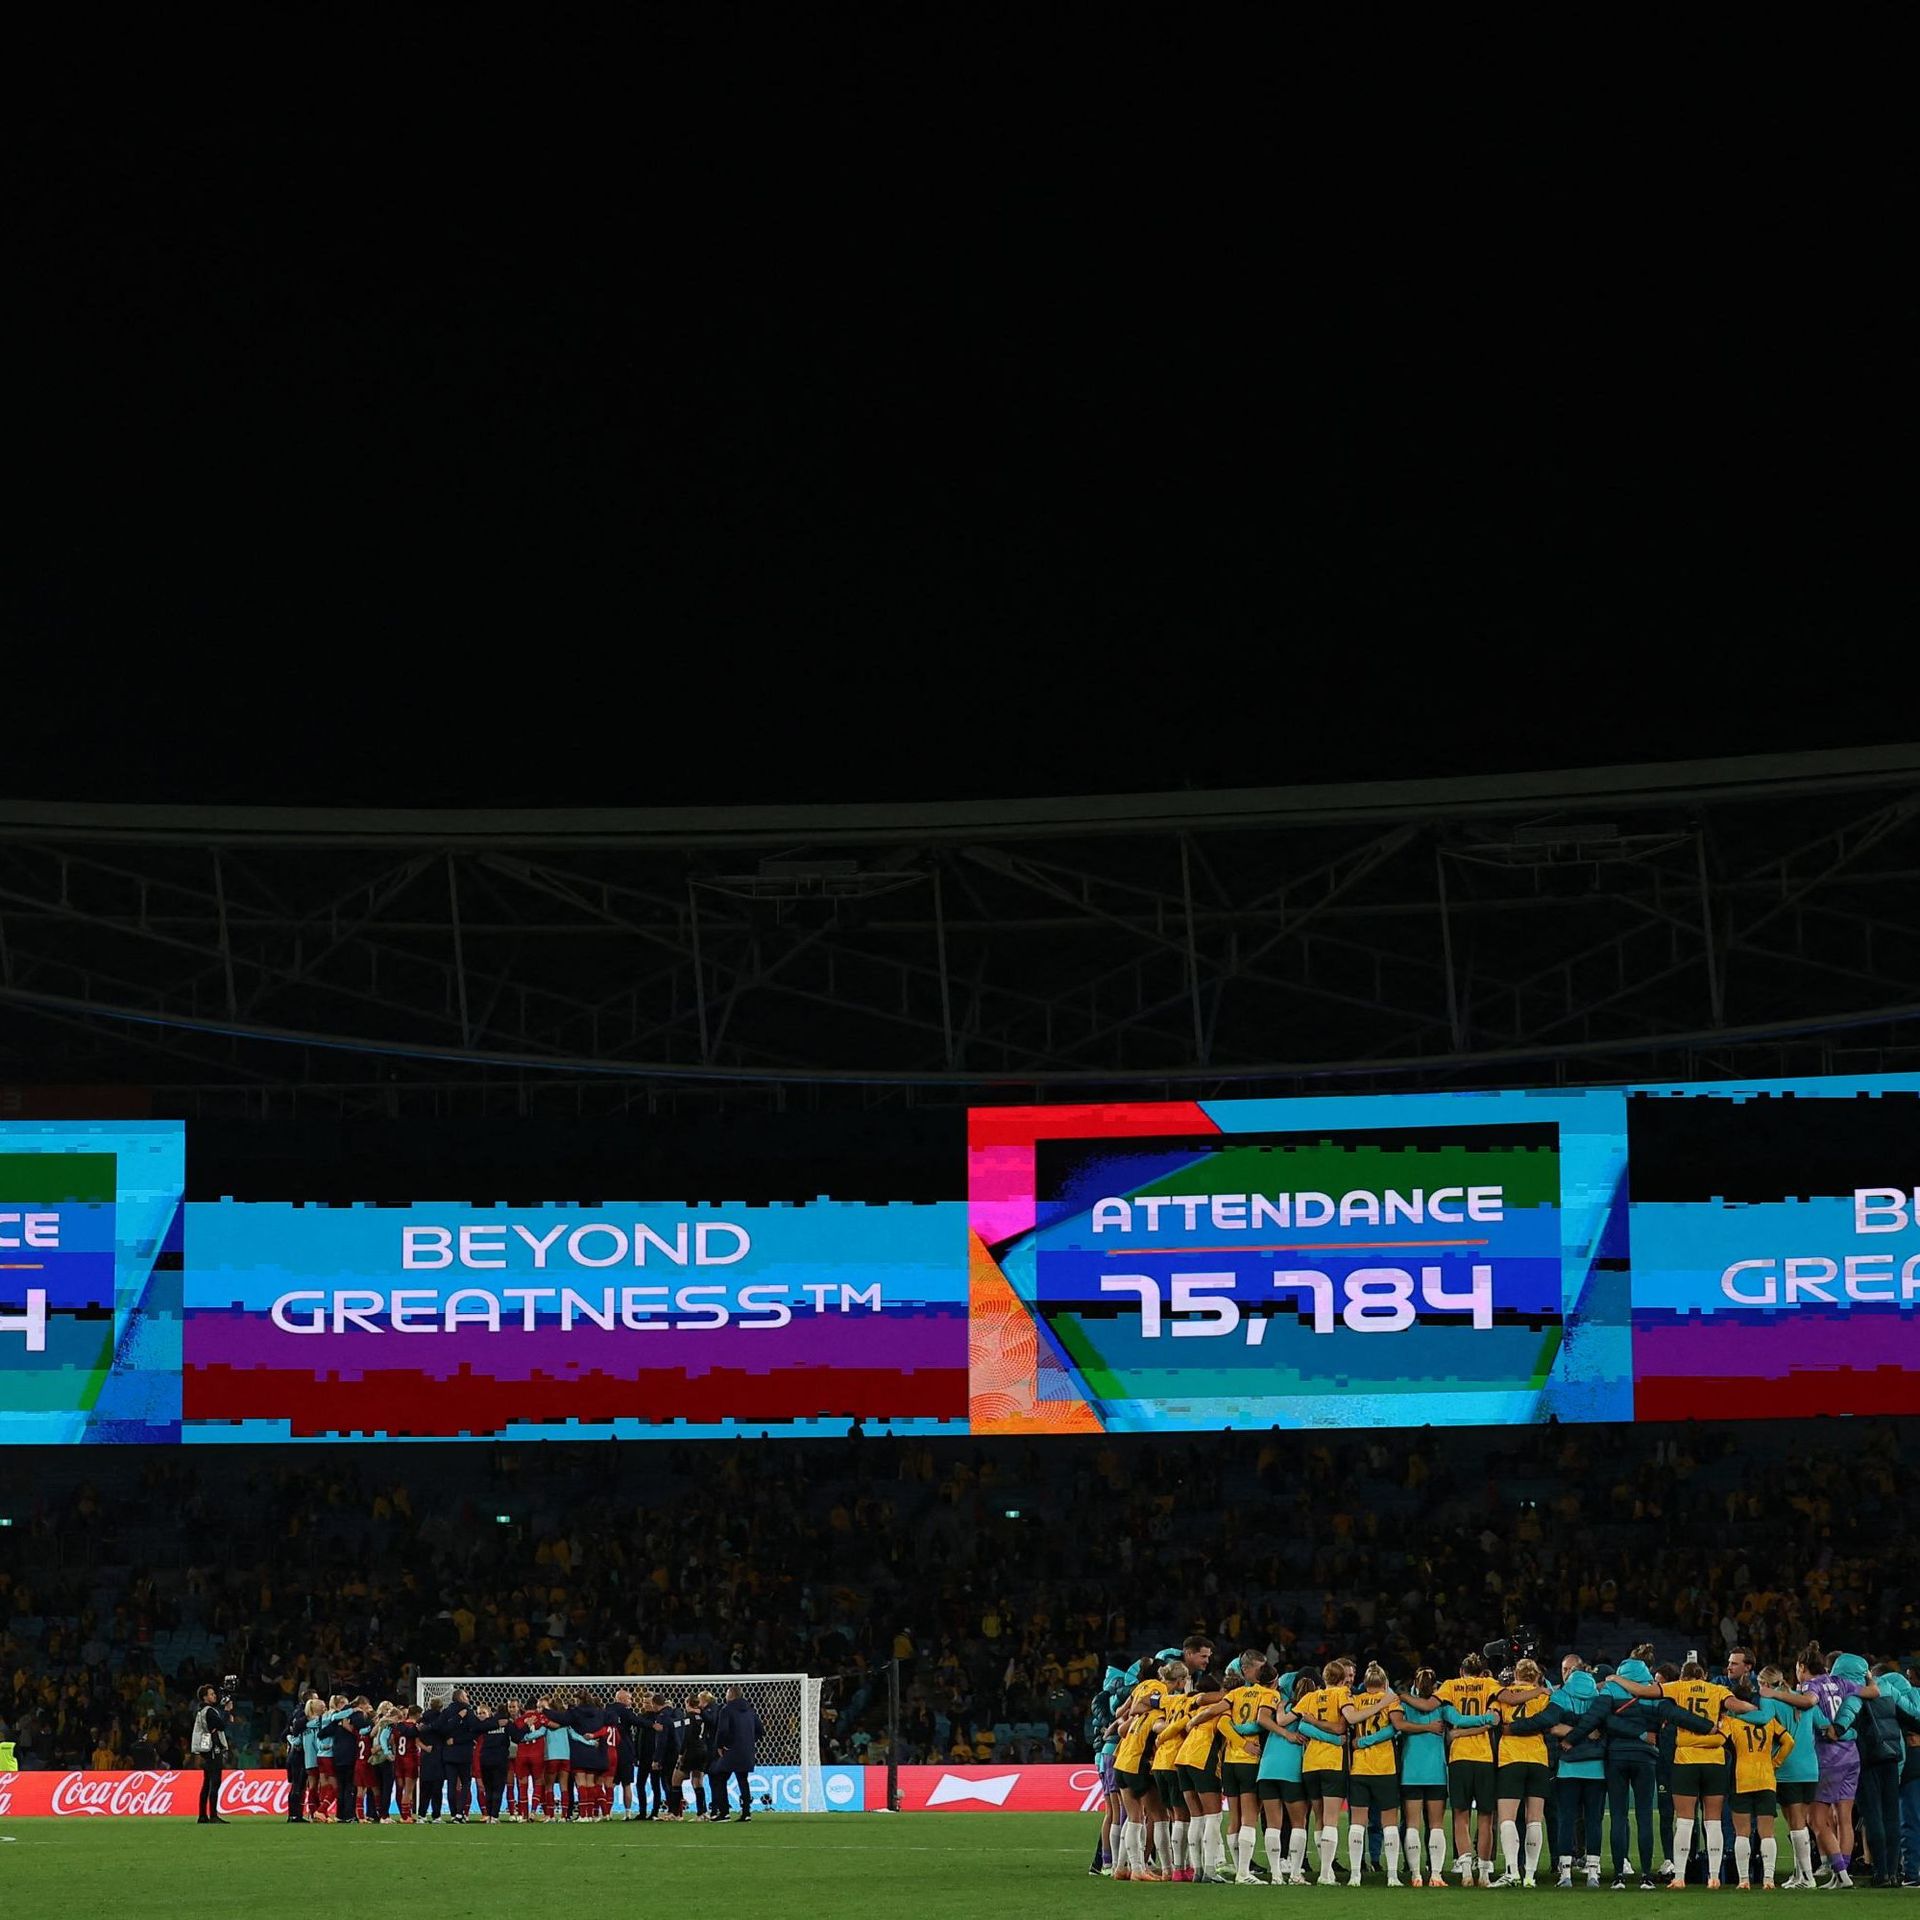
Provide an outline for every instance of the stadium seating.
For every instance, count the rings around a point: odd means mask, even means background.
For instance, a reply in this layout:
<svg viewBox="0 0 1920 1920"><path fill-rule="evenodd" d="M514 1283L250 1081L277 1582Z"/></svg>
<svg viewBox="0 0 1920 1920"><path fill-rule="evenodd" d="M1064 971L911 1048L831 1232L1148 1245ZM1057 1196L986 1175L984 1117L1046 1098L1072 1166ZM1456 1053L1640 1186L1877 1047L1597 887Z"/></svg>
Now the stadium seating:
<svg viewBox="0 0 1920 1920"><path fill-rule="evenodd" d="M1920 1455L1920 1419L1769 1426L1095 1438L1036 1443L873 1439L725 1447L348 1448L168 1456L51 1450L0 1457L0 1721L29 1765L84 1765L103 1748L135 1763L178 1755L189 1689L205 1676L241 1674L252 1750L268 1749L295 1681L352 1682L377 1697L409 1690L414 1670L607 1671L799 1670L830 1676L825 1751L843 1756L885 1726L884 1664L902 1627L914 1649L903 1665L903 1758L1051 1756L1058 1733L1083 1755L1087 1700L1102 1668L1199 1627L1305 1660L1323 1649L1447 1659L1524 1623L1550 1644L1606 1656L1647 1637L1665 1654L1724 1652L1728 1630L1776 1655L1808 1636L1906 1657L1920 1648L1920 1537L1899 1523L1898 1491Z"/></svg>

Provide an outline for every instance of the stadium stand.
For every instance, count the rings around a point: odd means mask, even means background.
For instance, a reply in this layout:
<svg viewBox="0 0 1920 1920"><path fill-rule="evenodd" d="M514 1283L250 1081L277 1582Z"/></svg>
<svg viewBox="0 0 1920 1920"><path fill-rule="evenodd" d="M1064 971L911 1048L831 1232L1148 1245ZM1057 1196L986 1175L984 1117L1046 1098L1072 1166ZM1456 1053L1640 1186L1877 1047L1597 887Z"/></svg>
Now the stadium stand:
<svg viewBox="0 0 1920 1920"><path fill-rule="evenodd" d="M830 1676L822 1749L829 1758L886 1757L884 1661L903 1659L902 1760L1085 1757L1087 1707L1106 1660L1205 1626L1227 1643L1273 1643L1290 1664L1336 1649L1404 1668L1422 1651L1448 1657L1525 1625L1548 1647L1613 1658L1638 1641L1716 1662L1737 1642L1775 1658L1810 1637L1910 1660L1920 1649L1920 1545L1899 1518L1920 1448L1920 1418L1810 1424L1063 1439L1031 1443L857 1438L626 1450L557 1446L505 1448L189 1453L58 1451L0 1459L0 1728L28 1768L175 1762L194 1684L229 1670L243 1675L238 1758L271 1760L297 1683L401 1695L418 1671L691 1672L806 1670Z"/></svg>

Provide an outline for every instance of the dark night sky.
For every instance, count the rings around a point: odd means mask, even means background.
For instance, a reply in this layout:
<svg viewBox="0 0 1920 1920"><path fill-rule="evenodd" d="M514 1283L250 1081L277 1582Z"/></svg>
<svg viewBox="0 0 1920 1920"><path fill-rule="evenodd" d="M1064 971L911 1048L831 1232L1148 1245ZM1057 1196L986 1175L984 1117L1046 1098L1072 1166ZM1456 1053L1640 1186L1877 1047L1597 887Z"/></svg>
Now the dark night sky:
<svg viewBox="0 0 1920 1920"><path fill-rule="evenodd" d="M1911 312L1893 276L1908 207L1758 122L1739 163L1620 141L1322 142L1265 122L1195 145L1136 86L1097 132L1032 88L985 101L902 40L798 68L806 112L641 115L639 132L582 132L567 113L415 112L406 129L266 115L80 135L60 106L12 135L19 246L9 440L26 495L10 515L6 651L61 680L58 727L10 724L0 790L13 796L506 804L926 797L1267 783L1883 742L1912 734L1902 703L1859 696L1876 660L1913 636L1904 457ZM644 94L660 109L689 50L661 41Z"/></svg>

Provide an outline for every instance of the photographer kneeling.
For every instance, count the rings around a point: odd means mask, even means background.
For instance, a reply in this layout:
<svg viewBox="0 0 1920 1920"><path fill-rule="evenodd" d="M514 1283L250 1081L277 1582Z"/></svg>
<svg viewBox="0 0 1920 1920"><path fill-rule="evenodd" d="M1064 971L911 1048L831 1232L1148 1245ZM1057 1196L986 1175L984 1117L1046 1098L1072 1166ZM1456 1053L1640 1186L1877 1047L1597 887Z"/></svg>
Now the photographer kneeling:
<svg viewBox="0 0 1920 1920"><path fill-rule="evenodd" d="M218 1809L221 1778L229 1746L228 1730L233 1709L232 1692L220 1693L210 1684L200 1688L189 1748L203 1772L198 1818L199 1824L226 1824Z"/></svg>

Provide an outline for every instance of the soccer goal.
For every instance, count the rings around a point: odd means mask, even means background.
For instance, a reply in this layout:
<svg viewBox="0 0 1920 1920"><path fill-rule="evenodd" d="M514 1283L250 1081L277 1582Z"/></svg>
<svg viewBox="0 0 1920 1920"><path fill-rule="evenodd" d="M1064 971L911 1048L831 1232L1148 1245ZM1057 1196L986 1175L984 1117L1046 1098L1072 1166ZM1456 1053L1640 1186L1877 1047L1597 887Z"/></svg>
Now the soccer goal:
<svg viewBox="0 0 1920 1920"><path fill-rule="evenodd" d="M416 1704L450 1698L455 1689L464 1687L477 1708L495 1709L516 1698L529 1705L540 1695L562 1690L575 1700L583 1694L604 1705L618 1688L631 1689L637 1703L656 1693L685 1708L697 1692L706 1691L723 1700L726 1687L737 1686L758 1712L763 1728L750 1787L758 1804L767 1798L776 1811L827 1811L822 1782L820 1754L821 1681L805 1674L730 1674L555 1675L527 1676L463 1675L421 1678L416 1687Z"/></svg>

